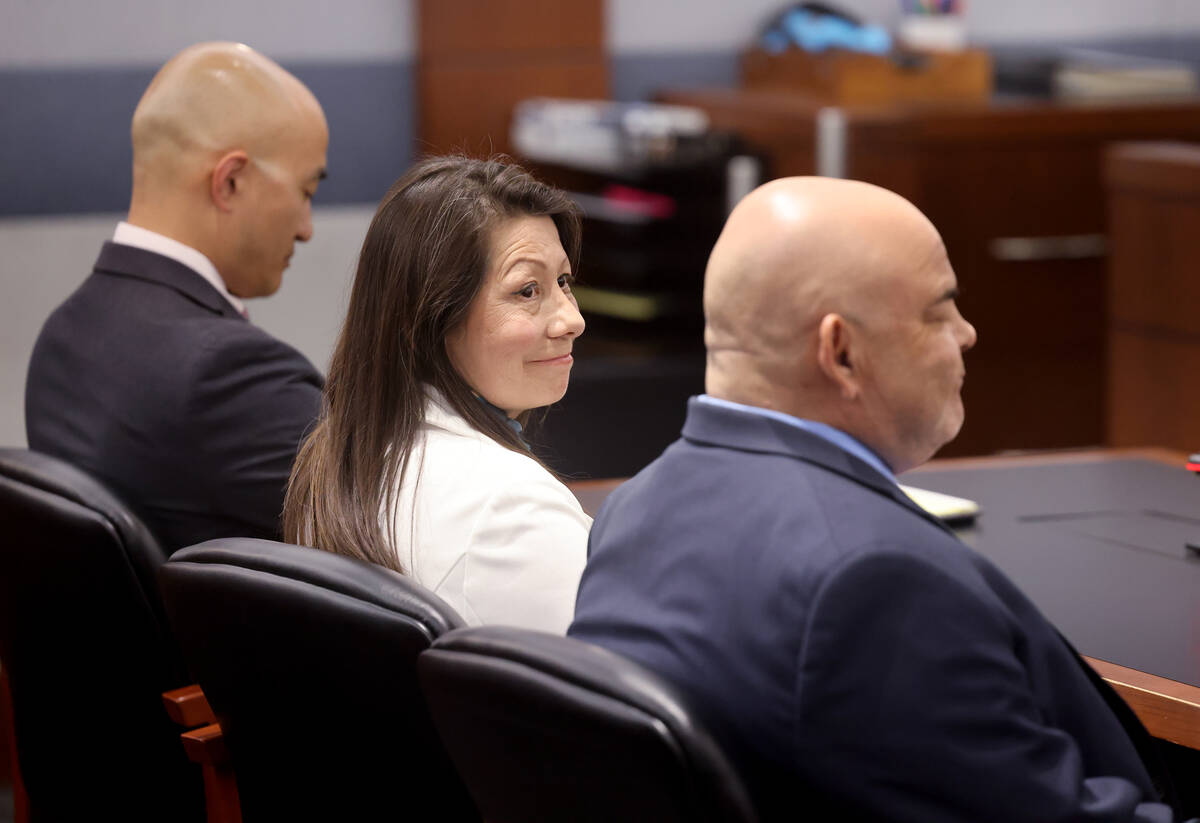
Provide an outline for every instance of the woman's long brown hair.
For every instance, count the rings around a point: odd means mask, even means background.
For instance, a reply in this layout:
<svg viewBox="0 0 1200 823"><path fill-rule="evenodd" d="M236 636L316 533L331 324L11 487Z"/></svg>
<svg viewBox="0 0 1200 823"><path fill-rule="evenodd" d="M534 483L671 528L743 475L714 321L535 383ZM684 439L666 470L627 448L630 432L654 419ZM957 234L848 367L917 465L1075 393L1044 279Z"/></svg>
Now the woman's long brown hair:
<svg viewBox="0 0 1200 823"><path fill-rule="evenodd" d="M527 454L518 436L499 416L482 405L452 365L444 345L448 333L465 319L487 271L490 233L498 222L518 216L551 216L573 271L577 272L580 238L578 209L563 192L546 185L504 159L480 160L456 156L422 159L392 186L375 213L361 250L346 317L330 364L320 419L300 449L290 479L283 511L284 538L289 542L312 546L404 571L381 521L381 512L392 512L396 489L425 416L425 384L438 389L456 413L503 446Z"/></svg>

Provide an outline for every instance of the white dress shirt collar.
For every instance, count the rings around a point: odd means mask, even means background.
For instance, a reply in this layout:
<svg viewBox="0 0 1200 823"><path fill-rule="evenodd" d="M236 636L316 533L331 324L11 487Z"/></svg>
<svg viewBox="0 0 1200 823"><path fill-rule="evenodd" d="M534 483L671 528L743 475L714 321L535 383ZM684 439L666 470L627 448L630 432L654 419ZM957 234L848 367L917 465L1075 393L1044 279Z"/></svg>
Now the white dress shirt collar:
<svg viewBox="0 0 1200 823"><path fill-rule="evenodd" d="M156 232L121 221L118 225L111 241L116 243L146 250L172 259L188 267L200 275L243 316L248 316L244 304L229 292L216 267L204 254L193 248Z"/></svg>

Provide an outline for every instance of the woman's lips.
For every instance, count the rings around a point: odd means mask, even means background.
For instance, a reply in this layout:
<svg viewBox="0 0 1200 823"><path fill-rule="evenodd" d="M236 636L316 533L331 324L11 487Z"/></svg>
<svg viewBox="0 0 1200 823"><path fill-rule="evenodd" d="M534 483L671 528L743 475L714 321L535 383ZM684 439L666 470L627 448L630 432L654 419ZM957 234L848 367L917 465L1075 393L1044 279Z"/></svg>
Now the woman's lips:
<svg viewBox="0 0 1200 823"><path fill-rule="evenodd" d="M539 360L531 361L532 364L541 365L569 365L573 363L573 358L572 354L568 352L566 354L551 358Z"/></svg>

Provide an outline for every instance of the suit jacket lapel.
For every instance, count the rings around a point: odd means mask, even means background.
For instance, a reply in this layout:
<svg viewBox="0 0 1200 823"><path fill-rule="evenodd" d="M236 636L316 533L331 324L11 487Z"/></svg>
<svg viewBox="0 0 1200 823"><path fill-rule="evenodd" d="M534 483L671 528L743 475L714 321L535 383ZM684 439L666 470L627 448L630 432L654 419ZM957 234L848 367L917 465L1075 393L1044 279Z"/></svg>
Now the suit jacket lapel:
<svg viewBox="0 0 1200 823"><path fill-rule="evenodd" d="M688 440L751 452L781 454L814 464L868 487L953 535L953 531L938 518L918 506L890 479L865 462L818 435L768 417L704 403L692 397L682 435Z"/></svg>
<svg viewBox="0 0 1200 823"><path fill-rule="evenodd" d="M245 319L238 311L199 274L176 260L150 251L107 241L104 245L94 267L95 271L125 277L135 278L173 289L206 309L226 317Z"/></svg>

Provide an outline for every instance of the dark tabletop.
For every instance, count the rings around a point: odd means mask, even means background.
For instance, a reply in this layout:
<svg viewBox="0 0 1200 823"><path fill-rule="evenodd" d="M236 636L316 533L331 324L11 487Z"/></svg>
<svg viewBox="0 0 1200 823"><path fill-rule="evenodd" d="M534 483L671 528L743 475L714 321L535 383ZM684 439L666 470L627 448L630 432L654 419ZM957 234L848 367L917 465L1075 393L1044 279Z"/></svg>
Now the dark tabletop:
<svg viewBox="0 0 1200 823"><path fill-rule="evenodd" d="M904 483L973 499L983 508L974 524L957 530L962 539L1006 571L1083 654L1200 687L1200 557L1185 546L1189 540L1200 544L1200 479L1184 469L1148 459L1108 458L1089 462L1016 464L1002 461L993 466L977 464L947 470L935 465L903 476Z"/></svg>

